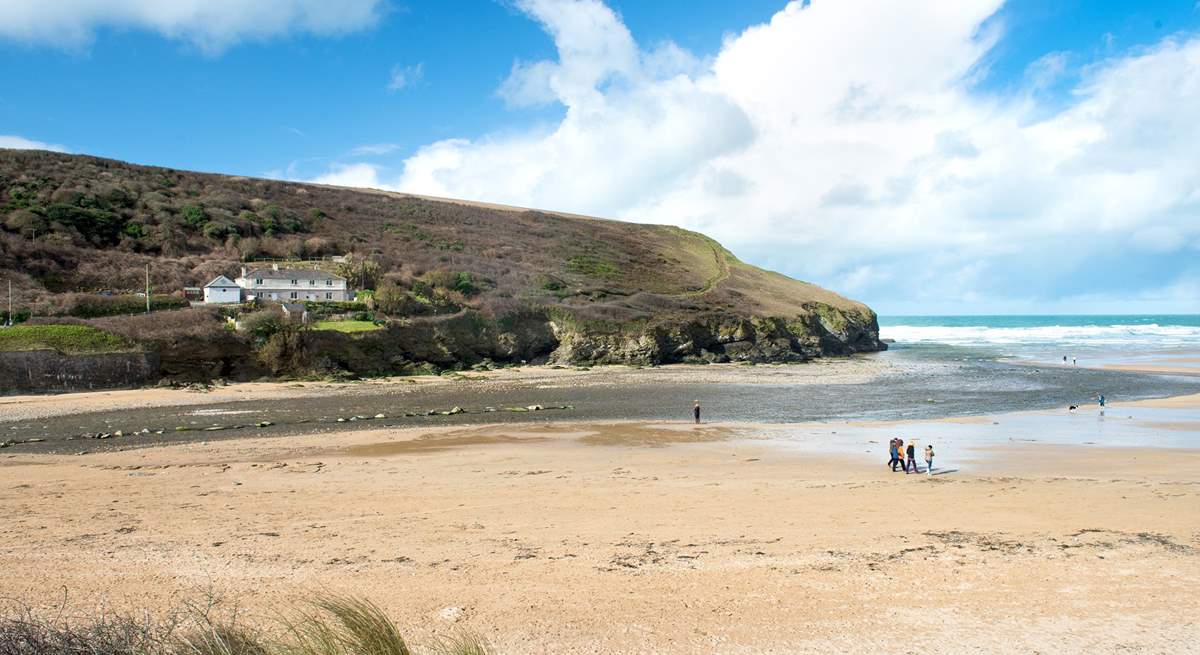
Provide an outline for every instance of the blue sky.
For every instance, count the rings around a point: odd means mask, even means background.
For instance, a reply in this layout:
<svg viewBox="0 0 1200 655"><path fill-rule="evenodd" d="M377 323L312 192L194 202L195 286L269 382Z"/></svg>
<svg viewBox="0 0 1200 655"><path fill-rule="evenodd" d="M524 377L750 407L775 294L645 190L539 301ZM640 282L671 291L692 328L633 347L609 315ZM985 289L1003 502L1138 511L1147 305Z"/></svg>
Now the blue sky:
<svg viewBox="0 0 1200 655"><path fill-rule="evenodd" d="M1157 142L1146 131L1200 114L1199 63L1200 6L1190 0L1129 2L955 0L862 5L826 0L789 6L786 2L536 0L436 2L349 0L336 16L312 0L265 0L250 13L231 3L176 0L166 12L149 0L35 2L12 0L0 9L0 146L30 143L141 163L215 172L366 185L559 209L702 229L728 244L744 259L846 292L886 312L1200 311L1200 191L1179 174L1200 169L1194 129ZM1155 82L1165 86L1131 90L1129 80ZM1091 208L1076 201L1104 189ZM1055 161L1035 176L1029 162Z"/></svg>

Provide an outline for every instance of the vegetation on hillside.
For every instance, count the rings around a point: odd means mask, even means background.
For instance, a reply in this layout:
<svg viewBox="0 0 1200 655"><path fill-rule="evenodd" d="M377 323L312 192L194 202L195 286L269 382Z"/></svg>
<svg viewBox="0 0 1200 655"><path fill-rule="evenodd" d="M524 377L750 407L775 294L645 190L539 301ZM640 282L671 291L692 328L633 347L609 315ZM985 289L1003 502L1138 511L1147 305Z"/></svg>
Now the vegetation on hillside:
<svg viewBox="0 0 1200 655"><path fill-rule="evenodd" d="M166 375L194 378L276 375L379 375L468 366L481 362L662 363L677 361L798 361L809 357L880 349L875 316L869 308L818 287L742 263L711 238L675 227L621 222L392 193L187 172L49 152L0 150L0 277L13 280L18 316L89 318L89 325L121 335L158 355ZM300 329L267 305L143 313L146 267L150 270L154 309L185 307L179 290L203 285L220 273L235 278L243 266L315 266L345 276L360 296L351 303L305 303L319 329ZM356 320L383 328L354 332Z"/></svg>
<svg viewBox="0 0 1200 655"><path fill-rule="evenodd" d="M123 337L88 325L64 324L50 324L48 325L21 325L0 329L0 352L43 350L54 350L69 354L119 352L136 350L135 343Z"/></svg>

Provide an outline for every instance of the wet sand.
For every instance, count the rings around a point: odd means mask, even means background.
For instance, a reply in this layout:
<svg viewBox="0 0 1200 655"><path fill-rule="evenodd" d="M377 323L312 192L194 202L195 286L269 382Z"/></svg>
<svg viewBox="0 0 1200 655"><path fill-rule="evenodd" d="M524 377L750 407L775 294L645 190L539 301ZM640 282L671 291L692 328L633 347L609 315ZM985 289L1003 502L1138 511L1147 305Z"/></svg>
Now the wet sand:
<svg viewBox="0 0 1200 655"><path fill-rule="evenodd" d="M363 430L279 439L246 439L74 456L19 454L2 456L0 517L1 597L24 599L48 610L67 591L71 606L162 607L209 592L235 599L251 617L269 619L279 605L319 590L361 594L378 601L419 644L463 627L484 634L502 653L1029 652L1168 653L1200 641L1200 450L1012 443L943 454L932 476L889 472L878 453L824 453L782 448L765 427L741 424L573 423ZM892 428L863 428L871 438L885 441ZM990 424L947 424L947 429L986 429Z"/></svg>

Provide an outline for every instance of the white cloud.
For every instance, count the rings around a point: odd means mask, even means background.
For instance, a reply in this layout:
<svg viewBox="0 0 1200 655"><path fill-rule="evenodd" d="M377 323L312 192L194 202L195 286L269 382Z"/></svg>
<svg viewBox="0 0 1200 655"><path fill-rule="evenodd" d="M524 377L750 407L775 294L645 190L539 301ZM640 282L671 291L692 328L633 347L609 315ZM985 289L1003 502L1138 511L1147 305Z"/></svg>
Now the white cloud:
<svg viewBox="0 0 1200 655"><path fill-rule="evenodd" d="M383 0L343 0L336 2L317 0L5 0L0 3L0 37L37 44L61 47L77 47L88 43L99 28L136 29L156 32L166 37L188 42L210 53L218 53L240 41L265 39L295 32L329 35L344 34L374 25L382 9Z"/></svg>
<svg viewBox="0 0 1200 655"><path fill-rule="evenodd" d="M396 91L411 87L421 82L424 78L423 61L414 65L403 66L397 65L392 68L389 81L387 87L389 91Z"/></svg>
<svg viewBox="0 0 1200 655"><path fill-rule="evenodd" d="M388 186L379 180L377 167L364 163L336 165L333 170L309 181L319 184L368 188L384 188Z"/></svg>
<svg viewBox="0 0 1200 655"><path fill-rule="evenodd" d="M58 152L70 152L65 146L55 144L51 144L28 139L14 135L0 135L0 148L5 149L40 150L44 150Z"/></svg>
<svg viewBox="0 0 1200 655"><path fill-rule="evenodd" d="M1141 288L1162 287L1199 272L1178 255L1200 239L1200 120L1200 40L1171 41L1074 71L1073 89L1052 108L1039 103L1037 90L1064 77L1073 59L1059 52L1043 58L1027 72L1025 88L1002 98L975 91L985 56L1001 35L988 27L1002 0L929 0L903 3L833 0L791 3L765 23L728 38L715 58L703 61L670 44L642 50L614 12L596 0L521 0L516 3L554 38L559 53L554 61L518 62L498 92L514 107L556 101L565 109L561 121L548 127L430 143L405 161L400 175L383 175L375 168L336 171L344 179L362 178L374 186L661 223L674 223L709 233L752 261L837 288L847 281L868 301L888 298L1015 307L1102 290L1137 295L1110 263L1115 258L1154 256L1160 271Z"/></svg>
<svg viewBox="0 0 1200 655"><path fill-rule="evenodd" d="M383 142L381 143L364 144L353 148L346 154L351 157L376 156L380 156L392 153L402 148L401 144Z"/></svg>

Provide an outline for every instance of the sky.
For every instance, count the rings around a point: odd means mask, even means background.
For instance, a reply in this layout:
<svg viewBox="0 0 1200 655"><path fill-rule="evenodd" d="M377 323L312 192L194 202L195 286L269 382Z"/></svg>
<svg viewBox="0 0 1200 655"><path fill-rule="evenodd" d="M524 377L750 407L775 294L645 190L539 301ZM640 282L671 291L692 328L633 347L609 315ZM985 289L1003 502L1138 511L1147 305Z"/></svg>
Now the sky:
<svg viewBox="0 0 1200 655"><path fill-rule="evenodd" d="M811 281L868 303L881 314L1104 313L1200 313L1200 1L889 0L657 0L341 0L5 0L0 7L0 147L43 148L192 170L374 187L694 228L720 240L742 260Z"/></svg>

